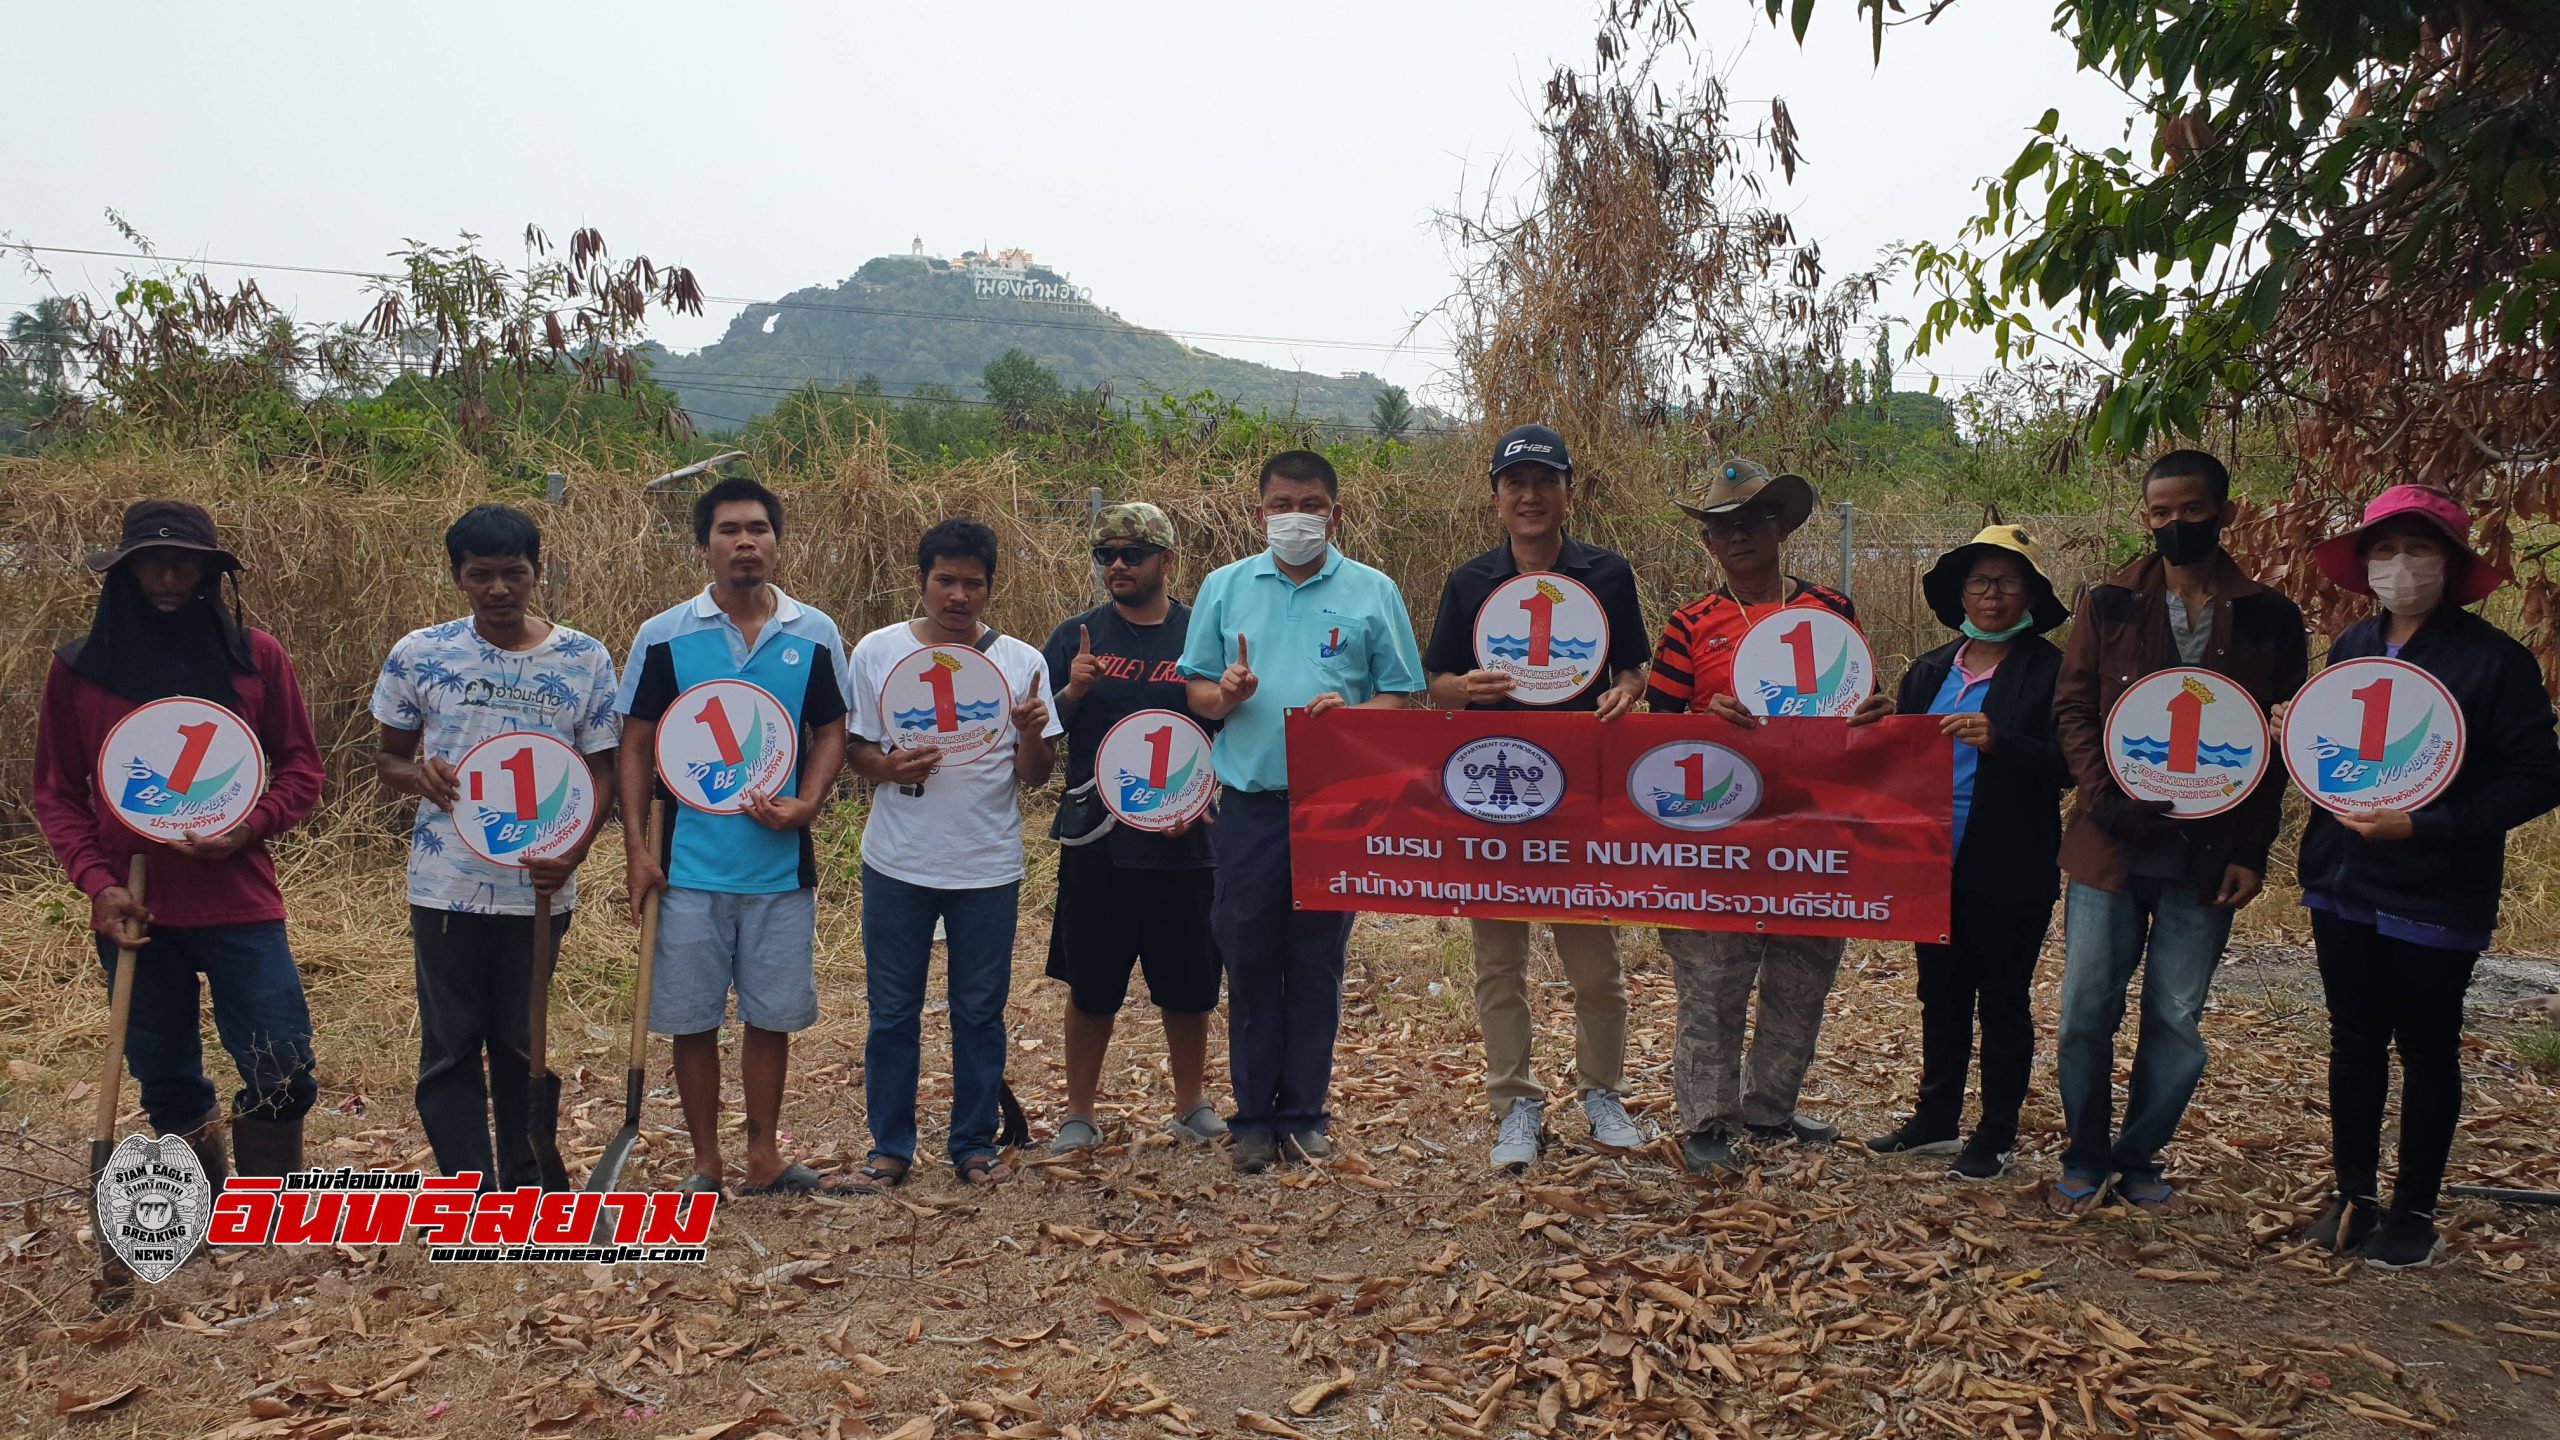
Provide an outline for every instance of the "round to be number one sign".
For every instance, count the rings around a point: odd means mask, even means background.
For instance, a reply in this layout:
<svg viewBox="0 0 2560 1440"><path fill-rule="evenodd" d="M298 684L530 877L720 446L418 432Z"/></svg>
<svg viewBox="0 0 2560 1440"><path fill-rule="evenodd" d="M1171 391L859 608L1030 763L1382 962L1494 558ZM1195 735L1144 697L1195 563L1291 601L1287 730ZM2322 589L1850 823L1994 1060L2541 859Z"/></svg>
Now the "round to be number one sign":
<svg viewBox="0 0 2560 1440"><path fill-rule="evenodd" d="M1113 725L1096 749L1095 770L1103 803L1120 822L1142 830L1170 830L1195 819L1207 809L1216 788L1208 735L1188 717L1166 709L1137 710Z"/></svg>
<svg viewBox="0 0 2560 1440"><path fill-rule="evenodd" d="M2337 814L2361 814L2384 809L2412 811L2440 796L2458 774L2466 749L2465 721L2452 695L2435 677L2406 661L2370 656L2332 664L2306 684L2286 709L2280 747L2290 774L2313 802Z"/></svg>
<svg viewBox="0 0 2560 1440"><path fill-rule="evenodd" d="M168 843L188 838L210 839L232 830L247 818L266 788L266 759L253 731L241 717L217 703L190 697L173 697L140 705L111 729L101 747L96 770L101 792L115 818L145 839Z"/></svg>
<svg viewBox="0 0 2560 1440"><path fill-rule="evenodd" d="M1585 585L1559 574L1533 572L1517 575L1496 588L1479 609L1472 634L1477 665L1509 676L1514 684L1509 698L1526 705L1547 706L1568 702L1588 688L1607 658L1610 636L1606 615L1595 595Z"/></svg>
<svg viewBox="0 0 2560 1440"><path fill-rule="evenodd" d="M731 679L706 680L682 692L659 720L655 735L655 757L660 779L680 803L697 810L718 814L741 812L751 797L775 795L797 771L799 734L789 712L776 697L752 683Z"/></svg>
<svg viewBox="0 0 2560 1440"><path fill-rule="evenodd" d="M1875 666L1870 649L1854 624L1828 609L1796 605L1755 622L1735 648L1733 668L1735 693L1746 709L1757 715L1843 717L1853 714L1874 688Z"/></svg>
<svg viewBox="0 0 2560 1440"><path fill-rule="evenodd" d="M570 853L591 829L599 813L599 799L587 761L571 744L540 732L515 732L492 737L467 752L457 766L460 799L454 817L457 831L470 851L493 864L517 868L532 860L554 858Z"/></svg>
<svg viewBox="0 0 2560 1440"><path fill-rule="evenodd" d="M2118 784L2135 799L2170 802L2172 818L2191 819L2215 815L2236 807L2252 792L2268 765L2265 720L2254 698L2235 681L2207 669L2180 667L2155 672L2130 686L2108 712L2104 735L2105 757Z"/></svg>
<svg viewBox="0 0 2560 1440"><path fill-rule="evenodd" d="M970 646L922 646L895 663L883 683L880 706L889 734L890 748L928 748L940 751L943 764L966 764L994 750L1010 727L1011 687L1005 674L988 656Z"/></svg>

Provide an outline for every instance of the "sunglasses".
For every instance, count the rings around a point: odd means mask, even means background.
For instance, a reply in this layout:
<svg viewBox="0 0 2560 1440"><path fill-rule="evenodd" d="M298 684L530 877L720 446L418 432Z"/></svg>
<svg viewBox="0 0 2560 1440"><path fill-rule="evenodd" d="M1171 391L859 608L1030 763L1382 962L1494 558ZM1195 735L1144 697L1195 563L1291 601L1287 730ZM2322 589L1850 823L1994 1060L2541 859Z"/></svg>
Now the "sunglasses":
<svg viewBox="0 0 2560 1440"><path fill-rule="evenodd" d="M1761 510L1748 510L1732 514L1721 514L1708 517L1702 522L1705 534L1721 537L1739 537L1776 524L1777 516L1772 512Z"/></svg>
<svg viewBox="0 0 2560 1440"><path fill-rule="evenodd" d="M1125 546L1096 546L1092 551L1092 559L1097 566L1106 568L1116 563L1134 567L1163 552L1161 547L1141 545Z"/></svg>

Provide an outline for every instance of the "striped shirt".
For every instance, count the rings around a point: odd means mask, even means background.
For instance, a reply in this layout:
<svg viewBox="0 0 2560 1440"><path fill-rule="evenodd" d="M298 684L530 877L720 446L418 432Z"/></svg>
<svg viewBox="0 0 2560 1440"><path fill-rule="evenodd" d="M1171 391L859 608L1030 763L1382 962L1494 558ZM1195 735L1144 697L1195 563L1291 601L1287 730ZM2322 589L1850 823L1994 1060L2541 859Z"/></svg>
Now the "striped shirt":
<svg viewBox="0 0 2560 1440"><path fill-rule="evenodd" d="M1820 606L1856 624L1855 608L1846 594L1789 576L1792 594L1784 604L1746 606L1723 587L1675 611L1667 622L1656 651L1647 691L1648 708L1659 713L1684 713L1719 694L1733 693L1733 651L1753 623L1786 608Z"/></svg>

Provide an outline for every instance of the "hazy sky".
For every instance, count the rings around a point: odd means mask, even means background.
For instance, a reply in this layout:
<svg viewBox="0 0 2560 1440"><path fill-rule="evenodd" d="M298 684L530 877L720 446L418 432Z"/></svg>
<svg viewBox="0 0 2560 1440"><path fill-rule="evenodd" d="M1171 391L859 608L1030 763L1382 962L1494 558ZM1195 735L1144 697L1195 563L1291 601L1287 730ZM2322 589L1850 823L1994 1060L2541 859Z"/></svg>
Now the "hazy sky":
<svg viewBox="0 0 2560 1440"><path fill-rule="evenodd" d="M443 240L470 228L511 256L523 224L600 227L616 250L692 266L709 294L755 298L843 278L873 254L1022 245L1134 322L1173 330L1385 345L1449 292L1452 266L1432 213L1532 159L1533 100L1556 59L1588 63L1594 11L1572 0L1346 4L1041 6L550 4L153 6L97 2L22 8L0 25L13 49L13 140L0 150L0 231L15 242L124 249L101 213L113 205L170 255L366 269L406 237ZM1946 239L1975 207L1975 179L2004 166L2049 104L2082 139L2112 142L2129 105L2105 83L2075 73L2043 0L1964 0L1935 25L1892 31L1879 69L1849 0L1826 0L1806 51L1763 21L1758 0L1691 0L1702 46L1750 117L1785 97L1811 162L1782 200L1836 272L1895 240ZM1445 335L1428 324L1409 351L1197 339L1218 352L1321 371L1368 368L1422 388L1447 364ZM366 303L357 282L261 274L266 293L310 319L355 318ZM112 291L119 261L45 255L58 289ZM717 338L735 305L653 331L679 350ZM1920 363L1954 378L1990 364L1988 343L1967 340ZM45 293L47 283L0 257L0 311Z"/></svg>

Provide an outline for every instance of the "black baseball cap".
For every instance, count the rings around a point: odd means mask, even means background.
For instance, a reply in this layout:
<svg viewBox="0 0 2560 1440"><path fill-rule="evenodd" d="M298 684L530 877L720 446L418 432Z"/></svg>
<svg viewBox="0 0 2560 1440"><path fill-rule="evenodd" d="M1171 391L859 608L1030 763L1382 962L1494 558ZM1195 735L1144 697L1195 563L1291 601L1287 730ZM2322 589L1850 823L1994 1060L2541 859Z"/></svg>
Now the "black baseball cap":
<svg viewBox="0 0 2560 1440"><path fill-rule="evenodd" d="M1568 475L1573 471L1563 438L1551 428L1536 423L1516 427L1505 433L1497 443L1488 473L1494 475L1514 464L1523 463L1541 464Z"/></svg>

